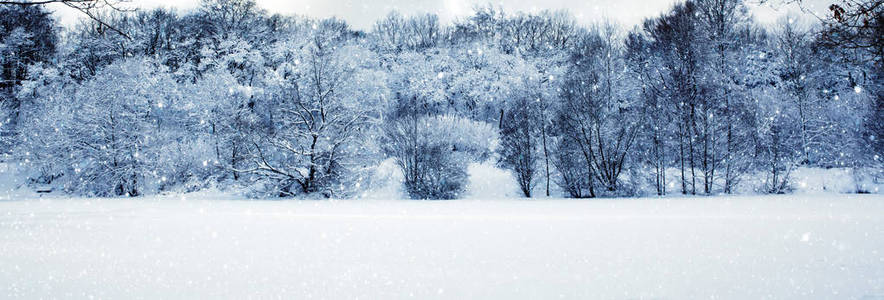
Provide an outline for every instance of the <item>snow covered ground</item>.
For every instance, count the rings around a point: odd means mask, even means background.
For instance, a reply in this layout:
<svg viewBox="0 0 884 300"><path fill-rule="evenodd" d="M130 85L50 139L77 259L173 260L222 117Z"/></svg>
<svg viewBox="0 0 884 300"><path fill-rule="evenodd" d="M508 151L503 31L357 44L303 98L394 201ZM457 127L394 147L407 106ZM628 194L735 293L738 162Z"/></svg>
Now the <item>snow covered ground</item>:
<svg viewBox="0 0 884 300"><path fill-rule="evenodd" d="M757 196L702 198L581 200L473 200L441 201L373 200L325 201L251 201L219 197L205 194L144 199L69 199L0 201L0 298L109 298L124 299L135 298L464 299L884 299L884 195Z"/></svg>

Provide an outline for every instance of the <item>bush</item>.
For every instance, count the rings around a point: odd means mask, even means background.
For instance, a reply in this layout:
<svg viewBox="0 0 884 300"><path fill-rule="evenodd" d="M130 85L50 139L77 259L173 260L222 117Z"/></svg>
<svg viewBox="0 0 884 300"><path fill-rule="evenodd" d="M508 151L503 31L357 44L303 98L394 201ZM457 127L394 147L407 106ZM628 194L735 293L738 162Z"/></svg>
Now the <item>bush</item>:
<svg viewBox="0 0 884 300"><path fill-rule="evenodd" d="M407 116L389 123L385 128L384 149L388 156L392 156L404 174L404 183L406 191L412 199L456 199L463 193L468 179L466 170L469 162L481 159L490 155L495 147L496 135L495 130L488 124L451 116L422 117L414 116Z"/></svg>

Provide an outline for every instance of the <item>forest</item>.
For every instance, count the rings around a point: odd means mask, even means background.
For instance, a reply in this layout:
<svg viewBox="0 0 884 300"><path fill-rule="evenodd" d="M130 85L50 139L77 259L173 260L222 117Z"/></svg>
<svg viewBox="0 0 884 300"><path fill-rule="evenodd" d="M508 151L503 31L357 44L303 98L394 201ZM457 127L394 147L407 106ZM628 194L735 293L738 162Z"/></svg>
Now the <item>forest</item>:
<svg viewBox="0 0 884 300"><path fill-rule="evenodd" d="M687 0L631 28L604 19L585 27L566 11L512 12L491 5L475 7L473 14L446 25L434 14L405 15L392 11L369 30L354 30L344 20L270 14L251 0L203 0L197 9L182 12L165 8L132 11L124 9L85 10L89 17L70 29L62 26L44 5L12 1L0 1L0 149L4 161L19 165L29 186L48 186L59 193L89 197L130 197L222 187L260 198L350 198L374 184L373 172L383 161L392 161L402 174L402 188L411 199L457 199L464 194L471 163L489 162L509 172L524 197L559 196L574 198L750 193L789 193L793 188L790 174L797 168L845 168L884 179L884 41L884 4L873 0L845 0L829 7L829 14L808 22L807 16L786 16L772 26L755 21L744 0ZM763 183L746 189L750 177Z"/></svg>

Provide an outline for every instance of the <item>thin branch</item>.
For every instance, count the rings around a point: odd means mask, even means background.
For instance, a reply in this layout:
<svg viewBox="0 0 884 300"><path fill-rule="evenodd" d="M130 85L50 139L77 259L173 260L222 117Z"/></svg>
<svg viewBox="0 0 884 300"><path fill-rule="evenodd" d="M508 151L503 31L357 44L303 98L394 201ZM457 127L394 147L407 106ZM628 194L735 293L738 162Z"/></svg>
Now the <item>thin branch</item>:
<svg viewBox="0 0 884 300"><path fill-rule="evenodd" d="M28 6L43 5L55 3L59 3L79 11L90 19L130 40L133 39L128 34L98 17L94 14L94 10L98 9L109 8L113 10L123 12L131 11L134 10L120 7L119 4L125 2L129 2L129 0L43 0L29 1L21 0L17 1L5 0L0 0L0 5L7 5Z"/></svg>

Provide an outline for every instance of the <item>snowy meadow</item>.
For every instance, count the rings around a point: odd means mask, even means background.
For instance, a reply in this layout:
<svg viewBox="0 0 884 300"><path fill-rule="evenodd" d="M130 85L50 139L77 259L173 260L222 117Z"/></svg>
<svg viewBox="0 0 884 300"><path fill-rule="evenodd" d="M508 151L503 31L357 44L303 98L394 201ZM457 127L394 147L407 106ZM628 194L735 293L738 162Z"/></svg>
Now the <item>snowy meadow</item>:
<svg viewBox="0 0 884 300"><path fill-rule="evenodd" d="M517 200L510 199L442 201L374 200L310 201L256 201L234 200L213 194L132 199L60 199L33 201L0 202L0 283L0 298L152 298L452 299L880 299L884 293L884 199L881 195L747 196L652 199L577 200L573 199Z"/></svg>
<svg viewBox="0 0 884 300"><path fill-rule="evenodd" d="M574 16L567 10L512 11L504 5L476 5L471 13L446 22L434 13L405 14L392 10L366 29L354 28L344 19L274 13L254 0L199 0L193 9L143 8L140 2L123 0L0 0L0 299L66 298L525 299L884 299L884 24L884 5L878 0L835 0L823 16L784 12L775 24L756 21L752 9L765 5L811 6L805 1L685 0L634 25ZM83 18L76 25L62 26L52 5L71 9Z"/></svg>

